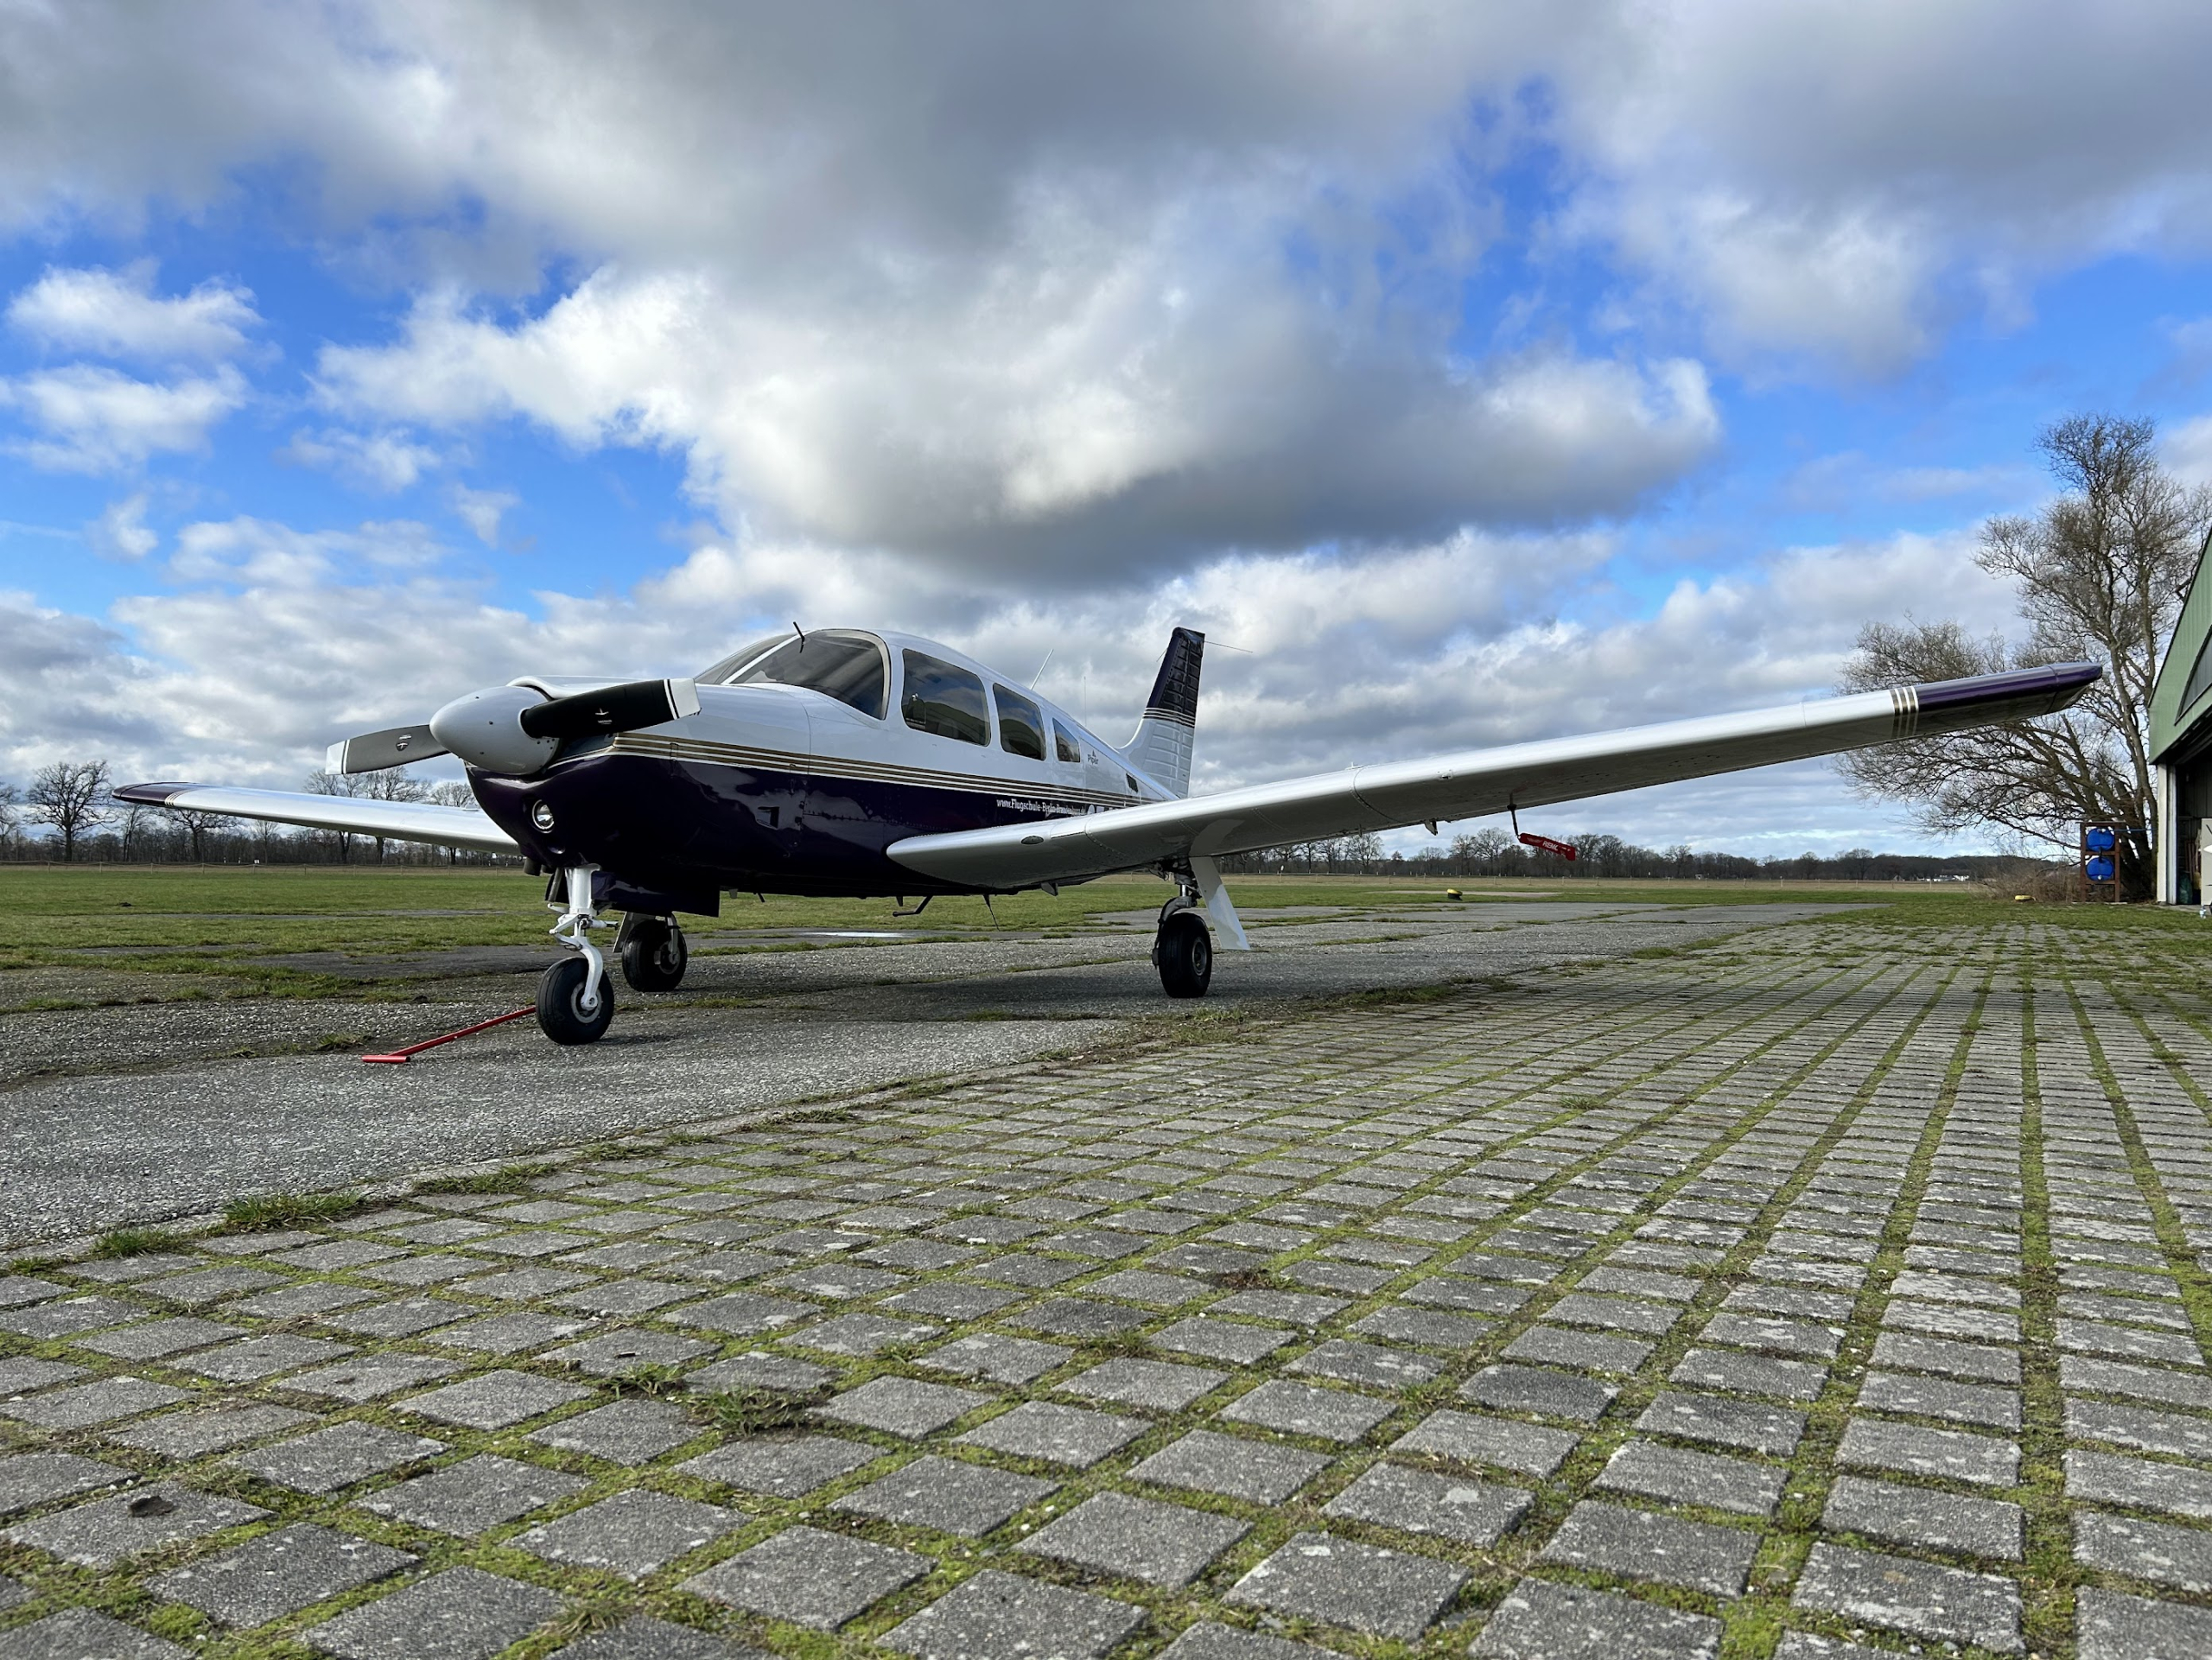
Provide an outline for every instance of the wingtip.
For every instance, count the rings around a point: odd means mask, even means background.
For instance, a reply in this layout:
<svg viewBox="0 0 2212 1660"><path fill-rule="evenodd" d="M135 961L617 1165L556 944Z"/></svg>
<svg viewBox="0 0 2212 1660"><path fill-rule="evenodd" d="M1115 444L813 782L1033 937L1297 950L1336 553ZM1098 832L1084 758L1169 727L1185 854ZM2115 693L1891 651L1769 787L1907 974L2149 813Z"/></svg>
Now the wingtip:
<svg viewBox="0 0 2212 1660"><path fill-rule="evenodd" d="M176 797L200 786L187 782L165 781L129 785L116 789L112 793L116 799L132 805L156 806L165 806Z"/></svg>
<svg viewBox="0 0 2212 1660"><path fill-rule="evenodd" d="M1923 716L1946 709L1961 709L1994 703L2033 699L2039 695L2048 698L2049 712L2067 707L2104 676L2102 665L2084 661L2044 665L1943 682L1924 684L1914 688L1918 712Z"/></svg>

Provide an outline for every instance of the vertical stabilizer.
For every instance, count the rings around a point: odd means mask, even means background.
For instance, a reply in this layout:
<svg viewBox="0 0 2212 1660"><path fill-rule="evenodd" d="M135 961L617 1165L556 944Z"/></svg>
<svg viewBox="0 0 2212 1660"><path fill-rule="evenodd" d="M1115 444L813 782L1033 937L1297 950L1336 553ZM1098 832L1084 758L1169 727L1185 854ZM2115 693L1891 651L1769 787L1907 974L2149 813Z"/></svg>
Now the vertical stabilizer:
<svg viewBox="0 0 2212 1660"><path fill-rule="evenodd" d="M1188 794L1205 637L1198 632L1179 626L1173 630L1135 737L1122 750L1129 761L1179 798Z"/></svg>

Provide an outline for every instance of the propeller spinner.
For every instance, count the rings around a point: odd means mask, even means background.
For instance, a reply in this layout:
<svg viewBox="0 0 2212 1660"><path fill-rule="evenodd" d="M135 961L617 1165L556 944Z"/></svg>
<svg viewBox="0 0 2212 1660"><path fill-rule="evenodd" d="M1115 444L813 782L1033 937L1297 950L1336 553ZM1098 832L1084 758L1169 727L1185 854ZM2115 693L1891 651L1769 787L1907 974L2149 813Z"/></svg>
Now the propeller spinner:
<svg viewBox="0 0 2212 1660"><path fill-rule="evenodd" d="M437 710L428 724L396 728L356 736L330 747L326 766L333 773L358 774L451 754L478 771L508 776L530 776L549 764L563 741L593 735L642 729L699 713L701 707L694 681L673 678L624 683L556 699L525 686L493 687L463 696Z"/></svg>

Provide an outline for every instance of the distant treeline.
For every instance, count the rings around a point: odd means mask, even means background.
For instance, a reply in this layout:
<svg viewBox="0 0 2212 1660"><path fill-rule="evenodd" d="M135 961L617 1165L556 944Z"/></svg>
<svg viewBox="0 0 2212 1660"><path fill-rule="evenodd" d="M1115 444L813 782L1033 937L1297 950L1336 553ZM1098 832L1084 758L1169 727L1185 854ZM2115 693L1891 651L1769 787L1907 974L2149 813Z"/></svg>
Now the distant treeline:
<svg viewBox="0 0 2212 1660"><path fill-rule="evenodd" d="M520 857L132 805L113 799L107 762L54 763L36 774L27 790L0 782L0 862L251 864L520 865ZM1567 839L1579 854L1573 861L1522 845L1503 828L1487 827L1410 854L1384 854L1379 836L1370 833L1224 857L1224 873L1281 875L1395 875L1427 877L1529 877L1549 881L1611 877L1656 880L1811 880L1967 881L2019 871L2024 862L2007 855L1929 856L1852 849L1828 857L1811 852L1763 860L1679 846L1654 850L1596 830ZM317 773L308 781L314 792L474 807L474 797L463 783L425 785L395 769L352 779Z"/></svg>
<svg viewBox="0 0 2212 1660"><path fill-rule="evenodd" d="M151 808L118 801L113 796L110 763L104 760L54 762L39 770L24 788L0 779L0 861L131 863L520 865L519 857L336 832L296 829L200 811ZM353 777L316 773L306 781L312 792L394 801L424 801L474 810L476 802L466 783L425 783L401 768Z"/></svg>
<svg viewBox="0 0 2212 1660"><path fill-rule="evenodd" d="M196 849L192 831L162 810L117 808L112 825L79 836L73 847L73 862L243 865L338 865L522 867L518 856L389 840L379 845L374 839L229 819L221 826L202 828ZM0 862L60 862L64 855L58 836L18 833L0 839Z"/></svg>
<svg viewBox="0 0 2212 1660"><path fill-rule="evenodd" d="M1376 835L1365 834L1325 842L1300 843L1224 858L1220 863L1224 873L1283 875L1400 875L1426 877L1525 877L1552 881L1606 877L1653 880L1970 881L2018 869L2022 861L2009 855L1929 855L1884 853L1858 848L1829 856L1812 852L1761 860L1734 854L1695 850L1685 843L1661 849L1643 847L1608 833L1592 831L1560 838L1578 849L1574 861L1521 845L1507 830L1488 828L1408 854L1385 854Z"/></svg>

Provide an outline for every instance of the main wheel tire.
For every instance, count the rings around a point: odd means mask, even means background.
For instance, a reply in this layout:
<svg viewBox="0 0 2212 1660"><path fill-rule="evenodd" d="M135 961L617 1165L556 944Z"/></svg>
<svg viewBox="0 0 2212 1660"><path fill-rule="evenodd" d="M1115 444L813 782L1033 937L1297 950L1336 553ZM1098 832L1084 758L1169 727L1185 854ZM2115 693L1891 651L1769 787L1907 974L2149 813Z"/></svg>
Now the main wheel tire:
<svg viewBox="0 0 2212 1660"><path fill-rule="evenodd" d="M1202 919L1187 912L1171 915L1160 926L1154 953L1163 988L1170 997L1195 998L1205 995L1210 984L1213 954L1210 934Z"/></svg>
<svg viewBox="0 0 2212 1660"><path fill-rule="evenodd" d="M645 993L673 992L683 982L688 965L688 944L681 928L671 920L657 918L639 918L628 931L620 952L624 978L633 989Z"/></svg>
<svg viewBox="0 0 2212 1660"><path fill-rule="evenodd" d="M596 1007L588 1011L581 1004L588 976L588 965L581 957L569 957L552 964L541 978L537 1002L537 1021L544 1034L556 1043L570 1046L595 1042L608 1030L613 1011L611 987L603 975Z"/></svg>

